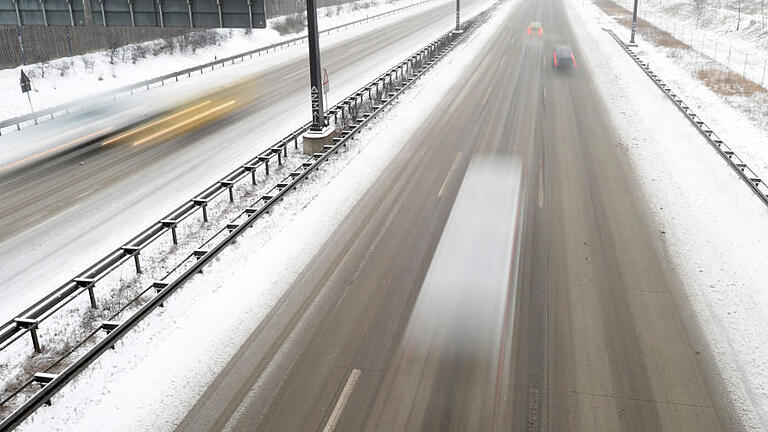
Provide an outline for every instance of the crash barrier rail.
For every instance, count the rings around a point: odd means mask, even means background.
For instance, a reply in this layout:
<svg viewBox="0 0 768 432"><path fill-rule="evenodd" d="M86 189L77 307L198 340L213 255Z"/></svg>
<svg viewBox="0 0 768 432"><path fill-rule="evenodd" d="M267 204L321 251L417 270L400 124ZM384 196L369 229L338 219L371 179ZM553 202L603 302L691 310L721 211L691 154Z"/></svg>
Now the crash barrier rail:
<svg viewBox="0 0 768 432"><path fill-rule="evenodd" d="M181 272L178 265L163 279L153 282L129 303L106 320L60 358L40 372L35 373L15 391L0 403L1 408L14 401L18 407L0 423L0 431L6 431L18 425L42 405L51 403L51 398L70 381L117 342L193 276L198 273L239 236L301 182L339 150L376 115L380 113L472 31L480 25L503 0L499 0L487 9L461 24L461 32L449 32L439 37L327 111L326 117L332 120L338 134L324 149L308 158L210 238L199 248L185 258L191 264ZM309 129L309 122L258 156L242 165L180 208L133 239L42 301L19 318L30 321L13 320L17 332L32 334L34 343L39 318L71 298L87 291L92 299L95 283L118 262L136 258L136 272L140 271L138 257L141 250L163 233L174 235L174 221L200 210L205 218L203 202L230 189L234 183L246 179L258 163L268 170L270 157L285 154L287 146L291 141L298 149L298 134ZM71 359L81 348L86 351L76 359ZM137 308L127 316L129 304L133 304ZM150 294L151 298L142 304L138 304L144 296Z"/></svg>
<svg viewBox="0 0 768 432"><path fill-rule="evenodd" d="M254 55L259 56L264 53L297 44L306 40L307 35L293 38L224 58L198 65L161 76L138 82L72 102L33 112L5 120L0 121L0 136L4 129L15 126L16 130L20 130L24 124L31 123L36 125L40 120L48 120L66 115L84 108L90 108L116 99L118 95L126 93L132 95L134 91L144 89L148 90L154 85L164 86L164 82L172 80L178 81L180 77L190 77L194 73L203 73L208 70L213 71L217 66L224 67L227 63L234 64L236 60L243 62L247 56L251 60ZM426 0L377 14L319 31L320 34L327 34L360 24L389 16L430 2L435 0Z"/></svg>
<svg viewBox="0 0 768 432"><path fill-rule="evenodd" d="M637 53L611 30L604 28L622 48L654 83L675 105L685 116L689 121L707 141L765 205L768 205L768 185L727 145L723 141L698 115L694 113L688 105L655 73L651 70L648 62L643 62Z"/></svg>

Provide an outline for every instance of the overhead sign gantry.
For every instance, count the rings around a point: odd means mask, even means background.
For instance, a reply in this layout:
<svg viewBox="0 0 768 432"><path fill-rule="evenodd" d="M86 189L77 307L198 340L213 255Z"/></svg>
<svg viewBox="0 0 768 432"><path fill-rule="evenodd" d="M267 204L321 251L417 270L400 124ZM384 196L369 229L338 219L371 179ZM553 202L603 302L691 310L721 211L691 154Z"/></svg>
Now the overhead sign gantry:
<svg viewBox="0 0 768 432"><path fill-rule="evenodd" d="M266 28L265 0L30 0L0 0L0 25L39 26L82 26L86 24L86 16L90 17L93 24L101 26L154 27L221 28Z"/></svg>

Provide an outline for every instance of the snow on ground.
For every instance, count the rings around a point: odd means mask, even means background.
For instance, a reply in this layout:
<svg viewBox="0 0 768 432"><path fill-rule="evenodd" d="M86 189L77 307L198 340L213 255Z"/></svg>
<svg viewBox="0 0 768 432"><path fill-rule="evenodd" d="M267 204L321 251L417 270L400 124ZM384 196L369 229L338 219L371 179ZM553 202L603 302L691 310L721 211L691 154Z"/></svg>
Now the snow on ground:
<svg viewBox="0 0 768 432"><path fill-rule="evenodd" d="M1 276L11 277L17 290L12 298L0 303L0 316L8 318L41 297L41 290L46 292L68 280L72 273L88 266L143 228L212 183L234 168L233 161L242 162L255 155L258 150L272 144L308 120L308 108L294 95L287 95L285 102L267 115L267 122L254 129L246 124L235 125L206 139L229 144L211 153L203 147L205 157L190 152L174 166L167 166L152 179L158 183L151 187L141 184L99 190L79 201L76 206L56 216L57 220L42 224L3 242L0 254L5 251L5 260L0 260ZM241 63L125 98L121 102L137 110L147 110L150 102L157 111L173 105L180 98L191 98L250 75L293 59L306 57L306 45L298 45ZM2 136L0 140L0 159L41 150L38 146L59 145L50 141L51 135L70 133L78 136L85 133L70 124L78 116L69 116ZM398 53L381 51L375 53L357 70L331 70L331 87L328 96L330 104L335 103L401 59ZM335 46L364 33L372 32L396 20L404 20L417 10L408 10L397 15L321 36L321 47ZM417 49L438 35L427 31L398 45ZM419 9L424 11L450 0L436 0ZM472 2L467 9L478 10L485 2ZM79 242L80 247L67 253L60 252ZM123 112L122 104L116 111L130 118L133 112ZM21 271L29 273L29 279L15 274ZM254 151L253 133L259 137ZM98 215L111 215L100 219Z"/></svg>
<svg viewBox="0 0 768 432"><path fill-rule="evenodd" d="M716 93L697 77L697 73L701 70L707 59L688 50L655 46L638 34L635 39L641 44L636 51L644 60L649 62L653 70L674 89L707 124L753 168L758 175L768 177L768 109L765 104L768 100L768 95L764 92L758 92L748 95L725 95ZM626 27L617 24L609 17L588 3L584 6L592 16L590 21L612 29L623 38L628 39L629 31Z"/></svg>
<svg viewBox="0 0 768 432"><path fill-rule="evenodd" d="M418 82L402 96L395 109L378 119L349 146L349 150L332 159L321 170L322 175L313 177L228 249L211 265L137 328L112 351L105 354L54 398L52 406L41 409L20 427L20 431L45 430L112 431L165 430L172 429L304 267L415 130L441 100L444 92L461 78L457 71L464 70L474 63L478 50L502 25L517 2L506 2L489 22L437 65L429 74L429 79Z"/></svg>
<svg viewBox="0 0 768 432"><path fill-rule="evenodd" d="M24 69L30 76L33 88L31 95L33 107L38 110L70 102L120 87L223 58L296 37L301 34L281 34L274 28L280 25L284 17L268 19L267 29L257 29L250 32L238 29L212 29L221 39L218 44L197 49L194 53L190 48L182 52L177 49L171 54L165 53L153 57L150 52L161 49L165 41L154 41L128 46L117 50L112 65L109 50L59 59L53 61L0 70L0 93L4 102L0 107L0 120L29 113L29 104L26 96L21 93L19 86L20 71ZM319 26L321 30L412 4L419 0L388 0L380 2L368 0L359 0L342 5L318 8ZM132 53L136 46L145 47L149 56L132 61ZM432 3L414 8L434 7ZM435 5L446 0L436 0Z"/></svg>
<svg viewBox="0 0 768 432"><path fill-rule="evenodd" d="M649 206L670 260L676 267L684 285L680 292L682 303L690 305L712 352L714 364L721 372L738 415L751 430L766 430L768 426L768 329L768 291L766 287L768 280L768 210L739 179L709 145L612 39L596 23L597 8L574 0L573 26L586 61L608 106L623 107L610 110L611 116ZM739 132L725 126L721 134ZM656 69L662 61L651 60L651 66ZM602 15L599 22L606 24L606 17Z"/></svg>
<svg viewBox="0 0 768 432"><path fill-rule="evenodd" d="M641 2L637 11L640 17L667 31L680 40L691 45L694 49L714 59L723 65L755 82L760 83L768 76L763 75L768 65L768 56L765 51L768 47L768 17L761 17L759 1L744 1L742 7L741 22L737 32L738 13L734 2L713 0L701 1L702 5L700 12L696 9L695 2L690 0L651 0ZM633 5L633 0L613 0L631 12ZM768 14L768 6L764 12Z"/></svg>

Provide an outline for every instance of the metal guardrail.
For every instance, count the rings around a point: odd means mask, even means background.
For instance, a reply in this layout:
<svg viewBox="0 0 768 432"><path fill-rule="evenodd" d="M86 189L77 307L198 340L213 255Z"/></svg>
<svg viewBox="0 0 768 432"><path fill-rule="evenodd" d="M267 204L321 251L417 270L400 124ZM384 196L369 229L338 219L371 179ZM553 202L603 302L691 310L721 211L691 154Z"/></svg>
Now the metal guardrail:
<svg viewBox="0 0 768 432"><path fill-rule="evenodd" d="M116 99L118 95L126 93L132 95L134 91L144 89L148 90L154 85L164 86L166 81L178 81L180 77L189 77L193 74L202 73L209 69L213 71L217 67L224 67L227 63L234 64L236 60L243 62L247 56L251 60L254 55L259 56L275 50L297 44L305 40L308 36L304 35L217 60L188 68L114 89L72 102L48 108L12 118L0 121L0 136L4 129L15 126L16 130L20 130L23 124L30 122L37 125L39 121L63 116L86 107L90 108ZM320 31L321 35L344 29L348 27L375 20L428 3L434 0L424 0L419 2L356 20Z"/></svg>
<svg viewBox="0 0 768 432"><path fill-rule="evenodd" d="M124 336L194 275L199 272L240 235L343 146L375 116L380 113L447 53L488 17L492 10L504 0L499 0L489 8L463 23L461 33L448 32L427 45L334 106L326 114L335 119L340 134L321 152L310 157L258 199L255 204L245 210L216 234L227 233L222 239L194 256L195 262L174 280L154 283L141 293L136 299L155 288L154 296L124 320L116 321L124 308L86 337L91 340L105 331L106 335L88 349L85 353L57 373L52 372L72 353L86 342L81 342L55 363L32 377L20 389L0 403L0 407L36 383L42 387L0 423L0 432L14 428L41 406L50 402L52 397L70 381ZM298 132L308 130L308 123L255 158L238 168L198 196L209 197L231 187L232 183L222 184L222 181L236 181L247 177L250 171L243 167L263 156L284 154L287 144L292 141L297 145ZM78 284L75 279L64 287L70 292L76 285L82 291L93 287L92 279L100 277L101 273L114 267L114 260L126 260L135 255L134 249L126 250L125 245L80 275L96 276ZM160 222L133 239L137 241L148 241L173 228ZM188 203L178 210L188 213L193 207ZM49 295L39 305L62 297ZM141 249L142 245L131 240L127 245ZM268 168L268 160L259 160ZM199 207L192 199L192 205Z"/></svg>
<svg viewBox="0 0 768 432"><path fill-rule="evenodd" d="M651 70L648 63L641 60L637 53L633 51L631 47L618 37L613 30L603 28L622 48L654 83L675 105L698 131L736 173L750 188L763 203L768 206L768 185L736 154L734 150L724 143L722 139L695 113L691 109L658 75Z"/></svg>

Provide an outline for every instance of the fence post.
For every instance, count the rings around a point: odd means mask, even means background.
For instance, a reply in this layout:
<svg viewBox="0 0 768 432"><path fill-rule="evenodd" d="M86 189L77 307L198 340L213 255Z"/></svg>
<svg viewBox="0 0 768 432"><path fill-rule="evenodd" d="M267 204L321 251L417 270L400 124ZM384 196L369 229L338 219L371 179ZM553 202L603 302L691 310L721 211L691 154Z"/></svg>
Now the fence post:
<svg viewBox="0 0 768 432"><path fill-rule="evenodd" d="M72 57L73 55L71 40L71 38L69 30L67 30L66 33L66 38L68 49L69 57Z"/></svg>
<svg viewBox="0 0 768 432"><path fill-rule="evenodd" d="M719 38L716 38L715 48L714 49L714 53L713 57L715 61L717 61L716 54L717 54L717 50L719 41Z"/></svg>
<svg viewBox="0 0 768 432"><path fill-rule="evenodd" d="M27 65L26 57L25 48L24 50L21 28L18 24L17 26L16 26L18 39L20 52L23 65Z"/></svg>
<svg viewBox="0 0 768 432"><path fill-rule="evenodd" d="M763 72L760 85L763 86L765 76L766 68L766 64L768 64L768 57L766 60L765 58Z"/></svg>
<svg viewBox="0 0 768 432"><path fill-rule="evenodd" d="M748 62L748 51L745 51L745 58L743 70L742 76L746 79L747 78L746 73L747 66Z"/></svg>

